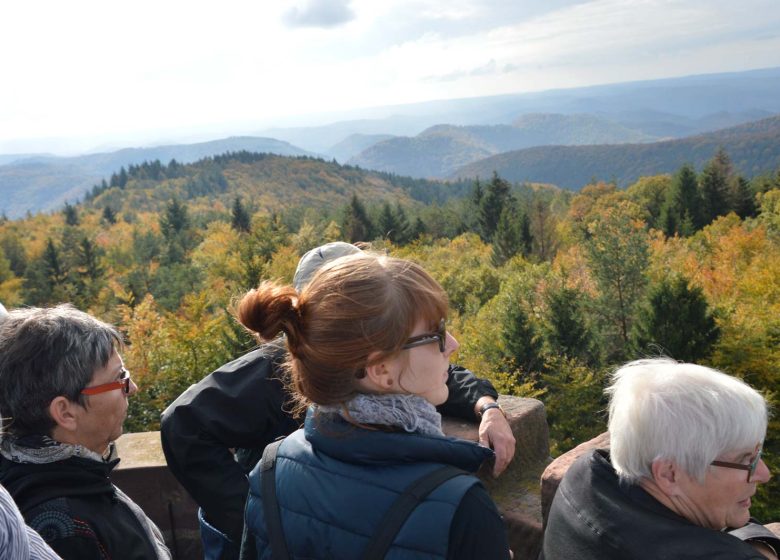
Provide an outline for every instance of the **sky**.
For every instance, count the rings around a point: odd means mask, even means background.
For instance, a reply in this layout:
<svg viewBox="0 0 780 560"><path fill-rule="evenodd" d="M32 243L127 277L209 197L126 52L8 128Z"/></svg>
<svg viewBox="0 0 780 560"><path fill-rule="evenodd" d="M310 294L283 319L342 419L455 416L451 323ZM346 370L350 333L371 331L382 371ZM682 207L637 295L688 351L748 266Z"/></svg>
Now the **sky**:
<svg viewBox="0 0 780 560"><path fill-rule="evenodd" d="M86 150L251 133L273 125L323 124L356 109L442 99L471 97L780 66L780 0L474 0L282 0L277 2L240 0L136 0L132 3L97 0L28 0L0 4L0 154L49 151L64 154Z"/></svg>

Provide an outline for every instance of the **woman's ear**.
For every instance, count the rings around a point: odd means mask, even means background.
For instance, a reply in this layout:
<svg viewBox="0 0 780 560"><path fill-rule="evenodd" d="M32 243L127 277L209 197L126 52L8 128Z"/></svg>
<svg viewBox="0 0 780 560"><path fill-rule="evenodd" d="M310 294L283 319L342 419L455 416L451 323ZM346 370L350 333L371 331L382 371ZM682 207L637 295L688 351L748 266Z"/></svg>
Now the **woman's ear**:
<svg viewBox="0 0 780 560"><path fill-rule="evenodd" d="M680 473L676 463L668 459L657 459L652 462L651 468L652 476L655 483L662 492L668 496L674 496L679 494L679 479Z"/></svg>
<svg viewBox="0 0 780 560"><path fill-rule="evenodd" d="M366 375L361 381L364 388L373 392L393 392L392 390L396 384L395 376L392 370L391 365L387 360L370 365L365 368Z"/></svg>
<svg viewBox="0 0 780 560"><path fill-rule="evenodd" d="M78 426L78 412L75 408L79 405L62 396L57 396L50 402L49 409L49 413L52 419L56 424L55 430L70 432L75 432Z"/></svg>

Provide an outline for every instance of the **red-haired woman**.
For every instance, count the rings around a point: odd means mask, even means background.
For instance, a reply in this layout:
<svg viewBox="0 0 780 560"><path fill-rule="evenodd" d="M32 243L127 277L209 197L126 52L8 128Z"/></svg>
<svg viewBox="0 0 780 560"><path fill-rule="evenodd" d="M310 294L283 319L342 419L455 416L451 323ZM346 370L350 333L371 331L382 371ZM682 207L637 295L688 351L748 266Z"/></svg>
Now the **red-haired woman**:
<svg viewBox="0 0 780 560"><path fill-rule="evenodd" d="M244 326L266 340L284 332L290 356L290 382L299 407L309 406L304 427L286 438L278 449L269 490L269 472L263 462L252 472L245 520L250 534L243 547L257 558L362 558L384 538L390 541L382 553L386 558L510 558L503 522L482 484L471 474L450 475L404 517L396 534L379 536L407 489L447 465L473 474L493 453L489 448L444 436L435 406L446 401L449 358L459 344L446 330L447 300L444 291L419 265L405 260L367 254L343 257L325 265L299 294L291 287L267 282L246 294L238 305L238 318ZM268 496L275 493L275 504Z"/></svg>

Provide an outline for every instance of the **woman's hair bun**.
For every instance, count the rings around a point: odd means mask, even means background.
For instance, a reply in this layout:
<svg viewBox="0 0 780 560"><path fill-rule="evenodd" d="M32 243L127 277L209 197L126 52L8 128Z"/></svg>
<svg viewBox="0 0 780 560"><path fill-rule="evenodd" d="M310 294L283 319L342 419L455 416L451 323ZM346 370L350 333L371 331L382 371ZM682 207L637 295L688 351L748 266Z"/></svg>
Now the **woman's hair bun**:
<svg viewBox="0 0 780 560"><path fill-rule="evenodd" d="M298 294L292 286L265 281L256 288L246 293L238 302L236 314L238 321L251 332L255 333L265 340L269 340L277 336L281 331L294 338L297 329L299 317L297 307Z"/></svg>

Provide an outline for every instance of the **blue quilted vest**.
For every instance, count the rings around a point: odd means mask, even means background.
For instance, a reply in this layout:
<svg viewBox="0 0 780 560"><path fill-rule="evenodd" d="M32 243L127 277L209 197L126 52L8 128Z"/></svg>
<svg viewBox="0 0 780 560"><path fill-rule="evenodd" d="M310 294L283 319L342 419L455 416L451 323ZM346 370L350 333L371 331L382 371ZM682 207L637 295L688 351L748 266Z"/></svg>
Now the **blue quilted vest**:
<svg viewBox="0 0 780 560"><path fill-rule="evenodd" d="M282 524L290 554L294 558L314 558L347 560L359 558L376 532L385 513L402 492L417 479L446 464L474 473L483 461L493 455L492 451L474 443L452 438L360 429L334 416L313 416L310 410L304 428L289 435L278 450L275 480ZM443 559L447 557L450 524L463 496L479 480L473 476L458 476L444 483L430 494L411 514L388 551L387 559ZM256 542L258 560L271 558L261 498L260 470L256 467L249 476L250 487L245 521Z"/></svg>

